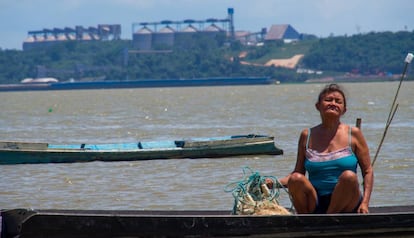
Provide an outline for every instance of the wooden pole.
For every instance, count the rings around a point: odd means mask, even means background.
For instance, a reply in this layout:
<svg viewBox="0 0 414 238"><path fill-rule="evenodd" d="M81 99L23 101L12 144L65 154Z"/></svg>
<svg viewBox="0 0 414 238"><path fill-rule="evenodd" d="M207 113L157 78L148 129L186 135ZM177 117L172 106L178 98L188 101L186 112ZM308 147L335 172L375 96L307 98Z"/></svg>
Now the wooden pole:
<svg viewBox="0 0 414 238"><path fill-rule="evenodd" d="M373 160L372 165L373 167L377 159L381 148L387 133L387 131L393 119L398 108L398 104L396 104L397 98L398 98L398 94L405 76L408 66L411 62L414 57L413 53L408 53L405 59L405 64L402 75L401 76L397 90L392 104L390 110L386 123L382 138L379 145Z"/></svg>
<svg viewBox="0 0 414 238"><path fill-rule="evenodd" d="M362 119L361 118L357 118L356 121L356 128L357 126L360 130L361 129L361 125Z"/></svg>

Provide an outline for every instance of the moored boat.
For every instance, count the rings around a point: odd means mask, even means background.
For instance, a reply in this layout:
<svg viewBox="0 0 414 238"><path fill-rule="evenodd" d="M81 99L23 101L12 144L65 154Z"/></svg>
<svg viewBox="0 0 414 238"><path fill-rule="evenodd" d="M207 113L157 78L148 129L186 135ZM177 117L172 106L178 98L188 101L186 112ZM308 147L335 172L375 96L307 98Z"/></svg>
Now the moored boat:
<svg viewBox="0 0 414 238"><path fill-rule="evenodd" d="M100 161L125 161L142 160L165 159L192 158L190 159L203 158L211 158L226 157L242 155L258 155L262 154L277 155L283 154L283 150L279 149L275 144L274 137L263 135L249 134L251 135L241 135L206 138L197 138L185 140L157 141L143 141L136 143L108 144L57 144L41 143L0 141L0 164L10 164L63 163Z"/></svg>
<svg viewBox="0 0 414 238"><path fill-rule="evenodd" d="M374 237L414 237L414 206L406 206L372 207L369 214L329 214L293 215L231 215L229 211L166 211L144 210L137 211L133 210L127 211L101 210L35 210L21 209L3 210L1 214L3 220L2 237L136 237L262 237Z"/></svg>

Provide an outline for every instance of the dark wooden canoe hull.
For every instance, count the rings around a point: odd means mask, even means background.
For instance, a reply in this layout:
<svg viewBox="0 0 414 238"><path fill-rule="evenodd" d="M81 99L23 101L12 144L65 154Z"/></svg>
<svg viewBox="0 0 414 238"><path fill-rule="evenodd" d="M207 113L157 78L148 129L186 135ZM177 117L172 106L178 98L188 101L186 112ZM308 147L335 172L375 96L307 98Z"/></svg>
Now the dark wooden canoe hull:
<svg viewBox="0 0 414 238"><path fill-rule="evenodd" d="M233 136L228 139L215 139L209 140L205 139L199 140L175 141L171 141L172 146L168 147L150 148L139 148L140 143L134 144L136 148L120 149L121 148L103 149L90 149L94 147L84 147L84 145L78 145L77 148L72 147L60 148L58 146L51 148L49 144L45 143L4 142L0 142L0 164L6 164L67 163L81 162L102 161L125 161L142 160L165 159L192 158L190 159L203 158L213 158L246 155L258 155L262 154L275 155L282 155L283 151L275 146L274 138L269 136L255 135L246 135L244 136ZM113 144L111 145L120 147L121 144Z"/></svg>
<svg viewBox="0 0 414 238"><path fill-rule="evenodd" d="M318 237L322 236L335 237L379 237L414 236L414 206L399 206L397 207L385 207L371 208L371 213L366 215L356 214L342 214L324 215L252 216L230 215L230 211L132 211L54 210L31 210L19 209L3 211L3 237L13 237L17 236L24 237L229 237L240 236L263 237Z"/></svg>

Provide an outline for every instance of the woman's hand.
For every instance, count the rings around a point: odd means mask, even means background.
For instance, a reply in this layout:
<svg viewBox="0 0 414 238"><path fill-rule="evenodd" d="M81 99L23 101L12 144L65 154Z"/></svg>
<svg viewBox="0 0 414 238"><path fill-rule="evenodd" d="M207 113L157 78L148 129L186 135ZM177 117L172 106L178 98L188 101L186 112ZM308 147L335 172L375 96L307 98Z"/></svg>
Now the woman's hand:
<svg viewBox="0 0 414 238"><path fill-rule="evenodd" d="M265 181L266 186L270 189L272 189L274 185L273 182L273 180L269 178L266 178Z"/></svg>
<svg viewBox="0 0 414 238"><path fill-rule="evenodd" d="M366 214L369 213L368 205L364 203L361 203L358 209L358 213Z"/></svg>
<svg viewBox="0 0 414 238"><path fill-rule="evenodd" d="M275 185L274 182L271 178L266 178L265 181L266 186L270 189L272 189L276 187L277 188L287 187L287 185L282 182L283 179L277 181Z"/></svg>

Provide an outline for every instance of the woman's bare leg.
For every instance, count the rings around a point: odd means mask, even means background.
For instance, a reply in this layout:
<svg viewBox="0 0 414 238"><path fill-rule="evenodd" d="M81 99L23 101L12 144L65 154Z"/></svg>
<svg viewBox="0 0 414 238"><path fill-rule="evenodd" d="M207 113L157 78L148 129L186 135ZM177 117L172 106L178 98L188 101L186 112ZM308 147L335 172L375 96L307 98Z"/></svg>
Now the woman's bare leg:
<svg viewBox="0 0 414 238"><path fill-rule="evenodd" d="M331 201L327 211L329 213L352 212L358 204L360 199L361 195L359 188L358 178L355 172L347 170L342 173L336 186L332 194Z"/></svg>
<svg viewBox="0 0 414 238"><path fill-rule="evenodd" d="M303 174L299 173L294 173L290 175L288 183L288 189L293 201L292 201L297 213L312 213L316 207L317 195L316 191L308 179Z"/></svg>

